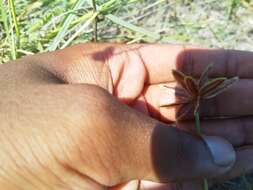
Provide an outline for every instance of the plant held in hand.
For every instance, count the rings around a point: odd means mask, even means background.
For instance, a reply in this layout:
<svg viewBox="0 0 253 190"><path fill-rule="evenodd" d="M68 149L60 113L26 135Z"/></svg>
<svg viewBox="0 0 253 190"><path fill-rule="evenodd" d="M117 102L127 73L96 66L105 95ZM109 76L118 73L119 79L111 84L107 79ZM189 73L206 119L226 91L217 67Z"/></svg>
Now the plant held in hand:
<svg viewBox="0 0 253 190"><path fill-rule="evenodd" d="M192 107L188 105L192 105L194 106L195 127L198 134L201 135L200 123L199 110L200 106L200 102L201 100L210 99L215 97L226 90L232 85L240 78L236 77L235 77L228 79L225 77L220 77L212 79L209 80L208 75L209 72L213 65L214 64L209 64L204 70L198 80L190 76L188 76L181 72L177 70L173 70L172 73L176 81L180 86L186 95L179 95L179 102L174 103L165 105L162 105L162 107L179 106L181 106L180 109L183 109L189 106L190 109ZM184 112L180 115L178 115L177 120L179 120L187 114L191 110L189 109L185 109L186 111ZM207 179L203 179L203 190L208 190L208 186ZM169 86L165 86L165 87L170 88Z"/></svg>
<svg viewBox="0 0 253 190"><path fill-rule="evenodd" d="M215 97L226 90L233 84L238 80L238 77L235 77L228 79L225 77L220 77L212 79L208 79L208 74L210 70L213 66L213 64L209 64L204 70L198 80L181 72L177 70L173 70L172 73L176 81L180 86L182 88L183 94L181 93L177 94L178 102L164 105L161 106L163 107L180 106L180 109L183 109L189 105L193 105L194 107L194 114L196 114L199 110L200 106L200 102L201 100L210 99ZM190 110L189 109L185 109L186 111L182 113L183 114L177 116L177 120L179 120L187 114L188 114ZM170 88L172 88L168 86L164 87Z"/></svg>

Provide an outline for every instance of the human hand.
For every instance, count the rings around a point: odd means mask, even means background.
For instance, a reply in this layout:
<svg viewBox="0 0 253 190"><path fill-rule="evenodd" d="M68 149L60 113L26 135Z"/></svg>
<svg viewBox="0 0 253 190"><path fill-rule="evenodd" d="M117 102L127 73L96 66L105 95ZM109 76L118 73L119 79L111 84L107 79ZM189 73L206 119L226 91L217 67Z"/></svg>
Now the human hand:
<svg viewBox="0 0 253 190"><path fill-rule="evenodd" d="M75 95L84 93L86 98L95 94L100 94L93 101L89 100L84 103L86 110L78 110L87 114L91 112L87 107L94 107L93 103L100 99L104 102L109 102L110 107L116 104L115 109L113 109L118 111L108 114L115 116L109 120L103 121L103 116L100 123L107 123L111 124L110 130L104 126L105 133L114 134L113 129L120 128L110 123L116 123L119 127L122 122L126 127L118 133L126 137L124 143L120 145L117 138L116 142L125 156L134 155L144 163L137 163L131 170L131 161L123 164L127 169L121 173L133 173L128 177L114 182L114 185L125 181L132 179L146 179L165 182L175 179L185 180L205 176L217 175L227 170L233 165L233 160L225 167L218 168L213 164L209 169L201 165L212 162L207 146L203 149L203 141L197 138L170 127L164 127L166 125L143 115L133 111L124 111L128 108L118 103L114 103L115 100L104 100L105 94L101 93L101 89L91 90L95 86L80 85L77 89L81 88L86 90L76 90L70 85L61 85L62 89L58 88L57 83L65 82L70 83L88 83L98 85L105 88L123 102L139 110L156 118L172 122L175 118L175 109L160 108L160 101L174 100L172 91L168 97L168 92L163 89L163 83L172 82L171 69L181 66L187 68L187 52L201 53L204 58L203 51L208 56L216 51L184 49L180 46L138 45L133 46L115 45L108 44L104 45L87 44L73 47L60 51L49 54L38 55L18 60L19 64L2 66L2 71L9 77L3 77L2 81L3 87L15 80L17 85L24 90L27 90L27 96L31 101L31 105L38 101L38 107L32 109L39 109L45 96L53 98L45 100L45 105L54 105L51 109L45 107L39 115L51 115L50 113L42 114L44 110L50 110L54 107L63 110L69 110L68 115L73 115L73 111L66 107L62 106L63 102L68 102L69 97L76 96L80 98L76 102L81 103L81 95ZM212 134L223 136L236 145L238 145L234 142L233 133L226 133L224 129L229 126L229 120L219 120L215 123L208 121L204 125L204 131L208 134ZM235 176L241 173L242 165L252 168L249 163L244 160L252 154L251 148L239 152L236 166L228 176ZM82 122L82 128L89 128L85 135L91 136L97 140L96 131L102 130L97 127L92 127L93 133L86 123L94 123L94 114L97 118L97 112L94 112ZM184 158L180 162L175 158L178 144L184 144L188 138L189 140L188 148L194 144L195 149L182 153ZM223 53L221 49L214 54L214 57L221 65ZM30 95L34 93L30 86L38 88L45 87L36 92L41 94L41 100L37 97ZM191 122L184 122L179 125L183 128L191 129ZM115 113L125 113L126 118L122 117L120 121L116 120ZM51 121L55 124L50 124L50 127L55 126L59 129L58 121L51 118L46 121ZM84 154L85 155L94 156L88 145ZM126 142L132 142L136 143L137 147L125 147ZM91 178L104 186L113 185L109 183L101 182L92 176ZM119 151L115 149L110 144L110 149L118 155ZM41 125L42 118L36 117L38 122L37 127ZM141 173L151 173L149 177L136 174ZM10 70L19 71L18 74L11 75ZM186 168L190 166L194 166L191 171L186 172ZM163 169L167 172L162 175L158 168ZM198 152L200 157L196 159L196 154L190 151ZM153 129L158 129L158 137L154 136L156 130ZM181 135L175 139L175 132ZM156 141L155 139L159 140L156 146L152 147ZM106 153L102 153L104 160L106 160ZM151 157L158 158L159 162L153 160ZM236 125L233 129L239 129L240 125ZM54 99L61 99L65 101L58 102ZM220 68L215 67L213 73L216 69L221 72ZM227 116L227 112L219 112ZM232 117L240 112L232 113ZM244 158L240 158L242 154L246 154ZM83 173L89 177L91 173ZM247 115L247 112L243 112L242 116ZM96 169L97 175L102 174ZM66 91L73 91L66 95ZM183 169L176 169L179 165ZM246 53L240 52L244 57ZM130 121L126 122L132 114ZM105 148L98 145L101 150ZM101 178L106 179L107 174ZM198 56L194 59L201 60ZM69 100L70 105L74 102ZM225 126L222 122L228 123ZM197 64L203 63L195 61ZM34 64L29 66L29 62ZM82 141L81 146L85 145ZM210 112L204 112L203 115ZM88 122L90 117L92 121ZM241 131L241 135L245 134ZM92 92L90 95L88 91ZM70 128L74 127L69 125Z"/></svg>

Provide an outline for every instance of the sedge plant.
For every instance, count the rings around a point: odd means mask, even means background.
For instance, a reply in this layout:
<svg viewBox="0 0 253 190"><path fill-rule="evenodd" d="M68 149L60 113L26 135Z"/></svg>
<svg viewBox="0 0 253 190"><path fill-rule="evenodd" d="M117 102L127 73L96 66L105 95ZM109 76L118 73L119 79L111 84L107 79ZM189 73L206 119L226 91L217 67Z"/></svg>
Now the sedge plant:
<svg viewBox="0 0 253 190"><path fill-rule="evenodd" d="M194 110L195 126L197 134L201 136L200 117L199 113L200 107L200 101L210 99L215 97L226 90L232 85L240 78L236 77L233 77L229 79L225 77L220 77L212 79L209 79L208 74L210 70L213 66L213 64L209 64L204 70L201 75L199 79L196 79L191 76L186 75L182 72L177 70L173 70L172 73L176 81L180 86L183 92L178 97L179 101L175 103L164 105L161 107L180 106L179 109L186 110L177 116L177 121L185 117L191 110L193 104ZM207 179L203 178L203 190L208 190L208 184ZM172 88L168 86L164 87Z"/></svg>

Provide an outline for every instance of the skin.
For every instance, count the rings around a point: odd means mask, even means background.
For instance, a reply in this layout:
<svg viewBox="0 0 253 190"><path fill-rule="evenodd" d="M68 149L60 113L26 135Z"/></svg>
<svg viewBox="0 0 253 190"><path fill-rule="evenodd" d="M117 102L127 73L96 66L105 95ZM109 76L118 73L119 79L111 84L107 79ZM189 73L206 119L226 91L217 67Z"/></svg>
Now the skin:
<svg viewBox="0 0 253 190"><path fill-rule="evenodd" d="M251 100L253 93L250 89L253 85L253 53L233 50L214 50L176 45L148 45L142 44L134 45L112 44L80 44L63 50L26 57L0 66L0 85L2 89L0 95L0 115L1 119L0 134L0 186L9 190L80 189L114 189L135 190L138 186L142 189L196 190L201 189L201 179L207 176L210 185L230 179L253 171L253 129L252 124L253 104ZM201 124L204 135L218 136L224 139L223 144L232 145L236 152L236 159L222 166L215 165L209 150L202 138L195 135L193 118L191 114L174 126L177 112L176 107L166 108L160 105L176 101L175 89L164 89L164 85L176 86L170 70L178 69L187 74L198 77L208 62L214 62L215 66L210 73L210 77L227 76L225 77L239 76L240 80L225 92L211 100L201 103L201 117L206 118ZM142 179L140 186L136 179Z"/></svg>

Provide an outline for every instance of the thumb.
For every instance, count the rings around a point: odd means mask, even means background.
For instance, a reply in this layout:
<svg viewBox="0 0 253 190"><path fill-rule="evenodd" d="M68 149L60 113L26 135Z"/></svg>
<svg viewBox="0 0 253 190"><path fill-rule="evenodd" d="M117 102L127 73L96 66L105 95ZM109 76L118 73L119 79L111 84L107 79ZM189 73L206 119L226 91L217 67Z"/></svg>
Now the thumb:
<svg viewBox="0 0 253 190"><path fill-rule="evenodd" d="M120 108L125 110L123 112L119 110L113 114L113 118L117 118L117 129L121 128L121 134L123 138L119 141L123 142L120 151L121 157L125 158L121 164L123 166L127 166L123 174L127 174L124 179L142 179L160 182L164 182L177 181L216 176L226 172L232 167L235 161L235 153L231 144L222 138L211 136L195 136L179 129L153 119L126 106L122 106Z"/></svg>

